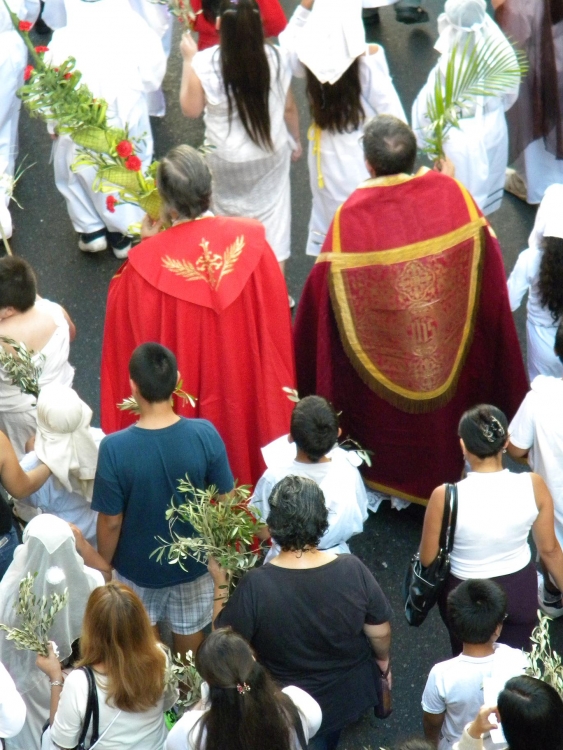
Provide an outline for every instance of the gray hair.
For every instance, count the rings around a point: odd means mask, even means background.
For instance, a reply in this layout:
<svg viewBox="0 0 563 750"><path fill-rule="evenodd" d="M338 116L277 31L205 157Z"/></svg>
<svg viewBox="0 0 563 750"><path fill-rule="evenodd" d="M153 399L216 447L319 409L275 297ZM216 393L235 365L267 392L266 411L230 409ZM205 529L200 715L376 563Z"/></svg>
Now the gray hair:
<svg viewBox="0 0 563 750"><path fill-rule="evenodd" d="M162 160L159 165L157 175L157 184L159 192L164 204L164 212L169 213L172 209L183 219L195 219L208 210L211 202L212 182L210 170L201 154L193 148L187 145L181 145L172 149Z"/></svg>
<svg viewBox="0 0 563 750"><path fill-rule="evenodd" d="M368 121L364 128L363 145L365 158L375 172L376 177L395 175L402 173L410 174L413 170L417 152L417 143L413 132L409 126L397 117L390 115L380 115Z"/></svg>

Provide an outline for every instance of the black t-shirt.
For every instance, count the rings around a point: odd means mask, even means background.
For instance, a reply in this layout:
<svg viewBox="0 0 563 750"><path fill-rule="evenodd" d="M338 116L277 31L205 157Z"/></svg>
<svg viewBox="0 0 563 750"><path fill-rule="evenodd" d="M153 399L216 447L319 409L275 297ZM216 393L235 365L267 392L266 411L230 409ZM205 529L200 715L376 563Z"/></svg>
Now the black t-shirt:
<svg viewBox="0 0 563 750"><path fill-rule="evenodd" d="M214 623L217 627L230 626L249 641L255 650L260 661L282 686L295 685L309 692L319 703L323 712L322 732L329 732L340 728L355 720L368 708L377 704L375 685L376 667L373 651L363 631L364 624L382 624L390 619L393 610L369 569L354 555L342 554L333 561L318 568L295 570L267 564L246 574Z"/></svg>

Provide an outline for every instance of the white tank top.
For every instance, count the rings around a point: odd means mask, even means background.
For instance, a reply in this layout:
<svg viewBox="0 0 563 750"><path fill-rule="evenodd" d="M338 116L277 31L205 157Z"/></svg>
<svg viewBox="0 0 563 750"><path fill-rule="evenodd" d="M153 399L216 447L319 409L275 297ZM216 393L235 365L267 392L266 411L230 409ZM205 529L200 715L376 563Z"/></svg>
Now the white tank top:
<svg viewBox="0 0 563 750"><path fill-rule="evenodd" d="M490 473L472 472L458 484L458 512L453 550L451 556L451 573L462 580L473 578L490 578L514 573L524 568L532 558L527 539L531 528L538 515L530 473L517 474L506 470L498 472Z"/></svg>

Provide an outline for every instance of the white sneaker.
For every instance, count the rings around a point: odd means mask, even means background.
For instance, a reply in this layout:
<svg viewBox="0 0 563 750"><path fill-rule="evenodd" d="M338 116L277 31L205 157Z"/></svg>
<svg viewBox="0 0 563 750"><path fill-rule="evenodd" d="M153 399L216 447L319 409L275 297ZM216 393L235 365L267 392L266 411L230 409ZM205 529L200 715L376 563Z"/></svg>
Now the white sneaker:
<svg viewBox="0 0 563 750"><path fill-rule="evenodd" d="M563 616L563 604L560 593L559 597L552 595L545 591L543 576L540 582L539 580L538 591L538 604L541 610L547 615L553 618L558 618Z"/></svg>
<svg viewBox="0 0 563 750"><path fill-rule="evenodd" d="M105 230L101 230L96 232L85 234L83 233L79 235L79 239L78 246L81 251L86 252L94 253L106 250L107 248L107 239Z"/></svg>

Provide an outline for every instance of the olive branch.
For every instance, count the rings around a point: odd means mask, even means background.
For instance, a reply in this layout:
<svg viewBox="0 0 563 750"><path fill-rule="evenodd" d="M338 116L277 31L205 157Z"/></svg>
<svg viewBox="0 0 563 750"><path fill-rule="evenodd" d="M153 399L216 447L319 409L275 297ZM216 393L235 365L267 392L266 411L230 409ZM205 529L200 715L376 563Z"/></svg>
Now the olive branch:
<svg viewBox="0 0 563 750"><path fill-rule="evenodd" d="M539 623L533 631L530 639L533 645L530 653L526 654L529 664L526 673L531 676L541 680L552 686L563 699L563 667L560 655L551 646L549 630L549 624L553 619L538 610Z"/></svg>
<svg viewBox="0 0 563 750"><path fill-rule="evenodd" d="M182 390L182 381L180 378L172 395L175 396L185 403L189 403L192 408L196 407L197 398ZM134 396L130 396L117 405L117 408L122 411L129 411L135 414L140 414L139 406Z"/></svg>
<svg viewBox="0 0 563 750"><path fill-rule="evenodd" d="M12 384L20 389L22 393L32 395L37 398L40 391L39 379L43 370L45 359L45 355L27 348L24 342L17 342L12 338L0 336L0 343L6 344L13 349L14 353L8 351L0 344L0 364L10 379Z"/></svg>

